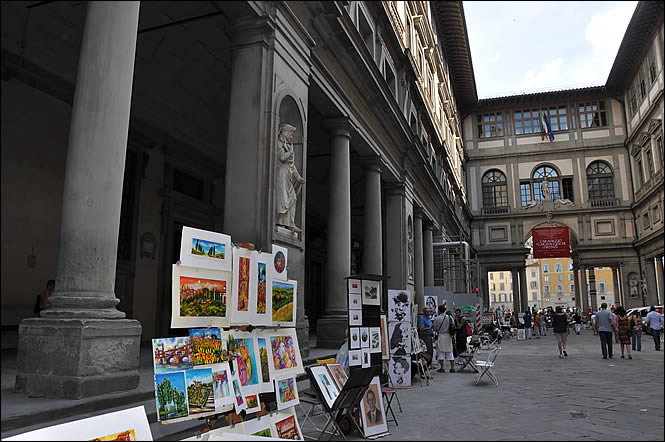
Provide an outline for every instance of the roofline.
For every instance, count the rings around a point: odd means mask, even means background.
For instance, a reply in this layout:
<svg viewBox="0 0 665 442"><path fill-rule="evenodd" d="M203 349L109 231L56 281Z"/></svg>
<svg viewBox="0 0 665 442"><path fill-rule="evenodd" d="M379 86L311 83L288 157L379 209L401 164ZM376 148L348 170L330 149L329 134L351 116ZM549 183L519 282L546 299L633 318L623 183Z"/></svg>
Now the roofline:
<svg viewBox="0 0 665 442"><path fill-rule="evenodd" d="M597 97L607 97L605 86L591 86L588 87L541 92L497 97L478 100L477 104L473 110L477 111L481 109L499 106L535 103L537 102L544 103L550 101L554 102L563 98L588 97L592 98Z"/></svg>

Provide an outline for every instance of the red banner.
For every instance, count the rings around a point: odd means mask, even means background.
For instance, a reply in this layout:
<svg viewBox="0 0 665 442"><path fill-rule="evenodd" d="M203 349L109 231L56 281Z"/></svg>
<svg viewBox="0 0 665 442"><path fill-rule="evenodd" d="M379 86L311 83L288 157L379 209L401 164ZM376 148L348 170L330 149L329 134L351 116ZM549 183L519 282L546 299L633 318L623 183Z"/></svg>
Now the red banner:
<svg viewBox="0 0 665 442"><path fill-rule="evenodd" d="M532 230L533 240L533 255L535 259L541 258L564 257L570 257L569 236L569 232L568 227L549 227L545 228L535 228Z"/></svg>

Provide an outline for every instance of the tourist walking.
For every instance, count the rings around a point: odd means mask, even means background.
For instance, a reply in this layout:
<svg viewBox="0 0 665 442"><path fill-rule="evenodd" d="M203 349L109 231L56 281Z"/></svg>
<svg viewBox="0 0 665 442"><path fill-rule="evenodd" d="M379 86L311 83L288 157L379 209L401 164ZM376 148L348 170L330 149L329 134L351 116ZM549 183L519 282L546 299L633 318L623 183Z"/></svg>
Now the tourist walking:
<svg viewBox="0 0 665 442"><path fill-rule="evenodd" d="M615 308L615 331L616 329L620 340L621 358L624 358L624 347L626 348L628 355L628 359L632 359L630 344L630 339L632 336L632 322L626 315L626 309L620 305Z"/></svg>
<svg viewBox="0 0 665 442"><path fill-rule="evenodd" d="M582 323L582 319L579 313L579 311L576 311L573 316L574 326L575 332L577 335L581 335L580 334Z"/></svg>
<svg viewBox="0 0 665 442"><path fill-rule="evenodd" d="M630 319L632 320L633 328L633 334L631 340L632 345L631 346L633 351L641 351L641 345L642 323L642 317L636 309L631 315Z"/></svg>
<svg viewBox="0 0 665 442"><path fill-rule="evenodd" d="M433 356L433 324L430 318L432 313L430 307L425 307L423 310L423 315L421 315L418 321L418 332L419 338L424 341L427 349L427 354L429 357L430 362Z"/></svg>
<svg viewBox="0 0 665 442"><path fill-rule="evenodd" d="M647 315L644 321L651 333L654 340L655 346L655 351L660 351L660 335L662 331L663 327L663 316L659 313L655 311L655 307L651 305L650 311Z"/></svg>
<svg viewBox="0 0 665 442"><path fill-rule="evenodd" d="M566 314L563 312L561 306L556 306L556 312L552 319L553 325L553 331L556 336L560 359L568 356L566 349L567 339L567 335L570 333L568 327L568 322Z"/></svg>
<svg viewBox="0 0 665 442"><path fill-rule="evenodd" d="M525 338L527 339L531 339L532 323L532 316L528 308L523 317L524 322L525 334Z"/></svg>
<svg viewBox="0 0 665 442"><path fill-rule="evenodd" d="M440 368L436 371L445 373L445 360L448 360L450 364L450 372L455 374L453 350L453 339L450 332L452 325L452 330L455 330L454 320L450 315L446 314L446 308L442 305L438 305L438 314L433 321L433 327L438 336L437 339L437 359L439 362Z"/></svg>
<svg viewBox="0 0 665 442"><path fill-rule="evenodd" d="M538 336L542 336L542 333L540 328L541 324L541 316L539 312L536 312L533 319L534 323L533 335L536 336L536 333L538 333Z"/></svg>
<svg viewBox="0 0 665 442"><path fill-rule="evenodd" d="M603 359L612 358L612 333L615 326L614 325L613 314L607 310L607 303L603 302L601 305L601 309L595 314L594 325L594 329L600 337L601 345L601 350Z"/></svg>

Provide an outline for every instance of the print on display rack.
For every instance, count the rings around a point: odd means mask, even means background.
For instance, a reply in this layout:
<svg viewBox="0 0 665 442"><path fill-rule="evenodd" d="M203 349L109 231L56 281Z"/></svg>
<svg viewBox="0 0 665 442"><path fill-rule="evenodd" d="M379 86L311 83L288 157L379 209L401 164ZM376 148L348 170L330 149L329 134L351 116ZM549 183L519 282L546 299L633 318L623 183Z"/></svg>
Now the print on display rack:
<svg viewBox="0 0 665 442"><path fill-rule="evenodd" d="M362 303L365 305L380 305L381 300L380 285L380 281L362 280Z"/></svg>
<svg viewBox="0 0 665 442"><path fill-rule="evenodd" d="M294 374L304 373L304 370L300 353L296 334L294 328L289 328L285 329L273 329L265 332L269 337L268 347L272 376L276 376L289 373Z"/></svg>
<svg viewBox="0 0 665 442"><path fill-rule="evenodd" d="M228 293L231 286L231 272L181 266L174 264L172 278L172 311L171 328L187 328L212 326L219 327L228 327L230 323L229 298Z"/></svg>
<svg viewBox="0 0 665 442"><path fill-rule="evenodd" d="M341 392L347 380L347 376L341 364L327 364L327 367L337 387Z"/></svg>
<svg viewBox="0 0 665 442"><path fill-rule="evenodd" d="M356 327L351 327L349 328L350 332L350 348L353 349L357 349L361 347L360 340L360 328Z"/></svg>
<svg viewBox="0 0 665 442"><path fill-rule="evenodd" d="M299 400L295 375L287 375L275 378L275 390L278 410L282 410L290 407L299 404Z"/></svg>
<svg viewBox="0 0 665 442"><path fill-rule="evenodd" d="M273 437L270 426L270 422L269 418L262 418L260 419L254 419L247 421L243 422L244 431L243 433L248 436Z"/></svg>
<svg viewBox="0 0 665 442"><path fill-rule="evenodd" d="M362 365L361 363L362 368L369 368L371 364L370 353L370 352L369 348L362 348L361 351Z"/></svg>
<svg viewBox="0 0 665 442"><path fill-rule="evenodd" d="M268 253L264 253L258 252L254 264L256 267L256 295L252 311L254 314L252 325L272 325L271 314L271 297L270 270L272 255Z"/></svg>
<svg viewBox="0 0 665 442"><path fill-rule="evenodd" d="M234 401L233 392L230 384L231 380L230 367L228 361L221 364L217 364L212 368L213 382L213 391L216 411L222 411L225 406L232 406Z"/></svg>
<svg viewBox="0 0 665 442"><path fill-rule="evenodd" d="M246 413L253 413L257 412L261 410L261 405L260 401L259 396L258 394L256 394L252 395L246 396L246 400L247 406Z"/></svg>
<svg viewBox="0 0 665 442"><path fill-rule="evenodd" d="M193 355L189 337L174 337L172 338L160 338L152 340L153 353L154 373L157 374L172 371L185 370L193 367Z"/></svg>
<svg viewBox="0 0 665 442"><path fill-rule="evenodd" d="M294 406L281 411L270 416L271 428L273 437L281 439L300 440L304 440L296 415Z"/></svg>
<svg viewBox="0 0 665 442"><path fill-rule="evenodd" d="M349 309L351 310L355 310L362 309L362 295L358 293L351 293L348 295L349 301Z"/></svg>
<svg viewBox="0 0 665 442"><path fill-rule="evenodd" d="M360 328L360 340L361 348L369 348L370 344L369 339L369 328L365 327L361 327L363 328Z"/></svg>
<svg viewBox="0 0 665 442"><path fill-rule="evenodd" d="M369 329L370 349L371 353L381 353L381 327L371 327Z"/></svg>
<svg viewBox="0 0 665 442"><path fill-rule="evenodd" d="M274 391L274 385L272 381L272 372L269 360L268 342L269 338L264 331L255 330L254 335L256 339L259 361L261 369L261 392L265 393Z"/></svg>
<svg viewBox="0 0 665 442"><path fill-rule="evenodd" d="M256 263L257 252L242 248L234 248L233 257L233 277L232 292L233 296L231 324L238 325L253 323L253 315L251 306L256 303L256 293L258 282L257 275L258 269Z"/></svg>
<svg viewBox="0 0 665 442"><path fill-rule="evenodd" d="M274 244L272 246L272 261L271 270L272 278L278 280L286 281L288 279L287 275L288 263L288 250L286 247L282 247Z"/></svg>
<svg viewBox="0 0 665 442"><path fill-rule="evenodd" d="M209 269L231 271L232 261L231 237L224 234L183 226L181 239L180 258L180 262L182 266L186 266Z"/></svg>
<svg viewBox="0 0 665 442"><path fill-rule="evenodd" d="M390 358L389 369L389 373L391 381L393 387L407 387L411 385L411 370L410 357L394 356Z"/></svg>
<svg viewBox="0 0 665 442"><path fill-rule="evenodd" d="M362 311L363 310L360 309L356 310L349 310L349 325L354 326L358 326L362 325Z"/></svg>
<svg viewBox="0 0 665 442"><path fill-rule="evenodd" d="M362 292L362 284L360 279L349 279L347 280L348 288L348 293L361 294Z"/></svg>
<svg viewBox="0 0 665 442"><path fill-rule="evenodd" d="M404 322L393 322L389 324L390 336L390 354L393 355L402 355L400 356L410 355L412 350L411 341L411 332L410 323Z"/></svg>
<svg viewBox="0 0 665 442"><path fill-rule="evenodd" d="M191 345L194 365L205 365L221 363L224 359L220 328L204 328L200 329L189 329L189 340Z"/></svg>
<svg viewBox="0 0 665 442"><path fill-rule="evenodd" d="M185 371L187 386L187 402L189 410L189 416L202 415L207 415L215 412L215 404L213 388L212 368L196 368Z"/></svg>
<svg viewBox="0 0 665 442"><path fill-rule="evenodd" d="M438 300L437 296L433 296L429 295L425 297L425 307L429 308L430 309L432 314L434 315L438 314L437 309L438 304Z"/></svg>
<svg viewBox="0 0 665 442"><path fill-rule="evenodd" d="M319 366L314 366L310 368L313 377L316 383L317 388L326 402L327 408L331 409L340 392L327 367L323 365Z"/></svg>
<svg viewBox="0 0 665 442"><path fill-rule="evenodd" d="M370 383L369 387L365 392L361 404L361 412L364 436L368 437L388 432L388 428L381 393L381 389L379 377L375 376Z"/></svg>
<svg viewBox="0 0 665 442"><path fill-rule="evenodd" d="M388 318L389 322L411 321L411 317L410 313L411 307L411 296L409 291L401 290L388 290L388 296L389 316Z"/></svg>
<svg viewBox="0 0 665 442"><path fill-rule="evenodd" d="M234 396L234 406L236 413L240 413L243 410L247 409L247 405L246 400L242 391L238 374L238 368L237 363L234 359L230 364L232 369L231 374L230 380L232 389L232 393Z"/></svg>
<svg viewBox="0 0 665 442"><path fill-rule="evenodd" d="M160 374L155 374L155 384L157 417L159 421L163 421L175 419L183 418L188 416L188 406L187 391L184 371L179 371Z"/></svg>
<svg viewBox="0 0 665 442"><path fill-rule="evenodd" d="M295 307L297 304L297 280L291 280L287 281L271 280L271 301L272 321L273 325L288 326L295 327L295 318L296 314Z"/></svg>
<svg viewBox="0 0 665 442"><path fill-rule="evenodd" d="M251 332L236 332L234 336L236 349L236 366L238 370L237 374L240 381L240 385L244 396L254 395L259 393L261 389L260 385L262 378L260 364L260 360L257 354L255 346L256 340Z"/></svg>

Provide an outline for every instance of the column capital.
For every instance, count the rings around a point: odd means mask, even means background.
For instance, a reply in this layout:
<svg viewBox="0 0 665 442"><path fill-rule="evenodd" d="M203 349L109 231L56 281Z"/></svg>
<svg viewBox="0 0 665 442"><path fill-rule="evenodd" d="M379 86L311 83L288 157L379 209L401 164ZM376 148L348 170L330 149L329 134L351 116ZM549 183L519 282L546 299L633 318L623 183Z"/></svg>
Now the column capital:
<svg viewBox="0 0 665 442"><path fill-rule="evenodd" d="M365 157L360 157L358 160L359 164L363 167L364 170L368 171L372 171L381 174L383 166L385 168L385 163L380 156L367 156Z"/></svg>
<svg viewBox="0 0 665 442"><path fill-rule="evenodd" d="M269 16L263 16L254 18L237 21L230 27L229 32L233 38L233 48L254 45L258 43L263 44L267 46L268 40L275 30L275 22L273 18Z"/></svg>
<svg viewBox="0 0 665 442"><path fill-rule="evenodd" d="M405 197L406 195L406 185L402 182L390 182L385 184L384 182L383 187L387 194Z"/></svg>
<svg viewBox="0 0 665 442"><path fill-rule="evenodd" d="M428 219L424 219L423 222L423 230L433 231L436 230L434 222Z"/></svg>
<svg viewBox="0 0 665 442"><path fill-rule="evenodd" d="M414 218L419 218L422 220L424 217L424 210L420 207L414 207L413 210Z"/></svg>
<svg viewBox="0 0 665 442"><path fill-rule="evenodd" d="M348 117L341 117L337 118L328 118L323 121L323 127L329 130L333 136L343 136L350 139L350 135L351 125L350 121Z"/></svg>

